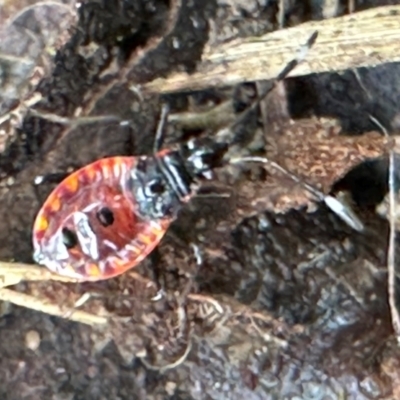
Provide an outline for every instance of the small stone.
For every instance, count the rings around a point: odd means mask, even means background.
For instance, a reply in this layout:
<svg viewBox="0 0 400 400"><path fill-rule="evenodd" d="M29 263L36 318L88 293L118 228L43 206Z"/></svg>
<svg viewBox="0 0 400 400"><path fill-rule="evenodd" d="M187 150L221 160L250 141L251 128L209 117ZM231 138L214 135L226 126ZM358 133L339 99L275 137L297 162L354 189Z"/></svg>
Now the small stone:
<svg viewBox="0 0 400 400"><path fill-rule="evenodd" d="M167 393L169 396L173 396L175 394L176 388L177 386L175 382L169 381L166 384L165 389Z"/></svg>
<svg viewBox="0 0 400 400"><path fill-rule="evenodd" d="M31 330L27 332L25 336L25 343L26 347L33 351L35 351L39 348L41 339L40 340L40 336L38 332L33 330Z"/></svg>

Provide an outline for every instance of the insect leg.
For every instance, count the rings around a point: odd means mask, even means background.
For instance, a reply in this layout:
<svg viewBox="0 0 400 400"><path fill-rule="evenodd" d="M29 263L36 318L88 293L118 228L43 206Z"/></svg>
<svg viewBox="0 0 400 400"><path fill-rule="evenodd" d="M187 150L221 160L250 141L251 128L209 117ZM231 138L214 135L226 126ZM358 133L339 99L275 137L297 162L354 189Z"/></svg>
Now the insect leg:
<svg viewBox="0 0 400 400"><path fill-rule="evenodd" d="M164 130L166 123L169 111L169 105L165 103L162 107L160 118L157 129L153 147L153 152L154 154L158 152L161 148L164 137L163 136Z"/></svg>
<svg viewBox="0 0 400 400"><path fill-rule="evenodd" d="M306 43L299 49L297 56L293 59L287 64L273 81L270 86L260 93L256 101L249 107L233 122L229 128L231 129L239 124L255 109L276 86L279 82L285 79L294 68L304 60L308 52L316 41L318 35L318 31L315 31L310 37Z"/></svg>
<svg viewBox="0 0 400 400"><path fill-rule="evenodd" d="M34 185L36 186L44 184L49 184L47 183L56 184L61 183L65 178L71 174L71 172L62 172L58 173L48 173L44 175L39 175L35 177L34 181Z"/></svg>
<svg viewBox="0 0 400 400"><path fill-rule="evenodd" d="M157 246L150 254L149 256L151 261L151 265L152 281L155 282L155 283L157 287L157 291L156 295L152 298L152 301L157 301L161 300L164 296L165 295L165 291L163 286L160 281L160 265L162 262L160 252L160 251Z"/></svg>

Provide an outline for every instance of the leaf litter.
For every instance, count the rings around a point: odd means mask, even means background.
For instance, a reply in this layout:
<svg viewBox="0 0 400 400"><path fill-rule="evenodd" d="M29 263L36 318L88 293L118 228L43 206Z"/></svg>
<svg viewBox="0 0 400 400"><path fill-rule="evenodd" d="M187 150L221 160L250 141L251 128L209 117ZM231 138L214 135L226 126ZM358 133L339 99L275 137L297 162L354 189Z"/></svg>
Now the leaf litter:
<svg viewBox="0 0 400 400"><path fill-rule="evenodd" d="M146 272L149 262L144 264L144 274L134 272L109 283L89 286L78 283L65 284L49 281L60 279L38 268L27 265L15 266L10 274L11 264L3 264L4 286L17 285L16 304L35 307L34 299L42 299L43 310L51 314L85 323L102 325L107 320L110 329L99 329L96 341L105 345L112 337L128 363L136 355L143 359L147 367L166 372L172 367L177 367L186 360L192 347L190 337L195 331L199 338L205 337L211 348L196 339L196 346L206 352L211 351L233 362L245 361L246 367L241 367L242 376L250 388L259 380L265 380L265 384L272 383L273 379L260 378L257 374L267 355L278 355L281 348L289 348L292 341L301 346L304 329L310 329L308 323L295 323L276 319L267 312L254 310L257 300L250 308L245 301L234 302L232 298L213 294L214 284L212 274L224 283L226 277L219 269L215 260L223 261L234 248L226 221L215 221L213 226L226 242L212 251L212 246L205 246L205 268L199 269L200 294L190 293L183 304L173 290L181 291L187 284L193 264L192 256L181 249L171 249L171 243L177 242L173 235L161 248L168 265L165 278L171 290L161 302L152 303L151 299L156 295L157 289ZM346 138L338 135L339 131L333 120L311 118L303 121L288 121L275 134L262 129L260 133L273 149L272 153L267 149L268 158L307 178L312 178L310 183L327 195L334 182L362 160L381 156L387 152L387 140L373 133L368 140L363 137ZM254 173L253 179L248 179L248 173L241 171L236 175L222 170L222 182L233 179L235 187L230 199L234 198L233 210L228 223L238 226L252 216L260 212L290 212L281 216L266 216L264 226L260 219L259 235L266 234L269 225L280 225L279 219L291 215L295 218L309 218L299 213L302 207L307 206L315 212L308 192L302 184L296 185L291 179L283 178L273 169L267 169L267 180L264 173ZM306 173L308 167L301 155L308 151L307 143L320 158L311 161L318 165L310 176ZM356 293L363 289L346 284L346 290L351 299L364 298ZM345 161L332 167L326 159L327 148L333 148L334 162L339 159ZM325 250L321 248L321 254L314 254L305 265L318 265ZM4 299L13 299L10 290L2 288ZM296 144L296 129L300 130L302 138L308 138ZM197 377L206 382L205 371L199 368ZM230 352L218 354L227 343ZM264 290L260 290L259 306L263 303ZM204 360L199 351L197 363L201 366ZM304 367L300 374L315 374ZM339 287L346 282L337 278ZM253 370L251 366L253 362L258 366ZM340 389L332 387L332 394ZM231 388L233 393L237 393L238 388ZM42 283L29 282L44 279ZM338 275L331 272L330 279ZM206 268L211 259L211 269ZM250 336L252 345L247 347ZM233 367L227 373L235 373ZM252 360L256 353L258 360ZM336 243L339 247L347 244ZM373 271L378 276L380 271ZM331 221L332 215L326 218ZM205 241L200 237L203 246Z"/></svg>

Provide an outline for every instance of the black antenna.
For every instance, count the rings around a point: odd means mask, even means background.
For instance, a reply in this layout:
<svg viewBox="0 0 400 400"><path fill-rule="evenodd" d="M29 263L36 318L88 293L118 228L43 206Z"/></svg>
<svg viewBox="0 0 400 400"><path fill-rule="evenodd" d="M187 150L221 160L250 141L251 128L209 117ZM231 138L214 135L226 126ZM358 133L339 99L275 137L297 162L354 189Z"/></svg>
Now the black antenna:
<svg viewBox="0 0 400 400"><path fill-rule="evenodd" d="M270 160L266 157L259 157L240 157L229 160L231 164L246 162L258 162L270 165L277 170L286 175L291 179L302 186L312 194L320 201L322 201L340 218L353 229L360 232L364 231L364 225L358 217L349 206L330 195L325 195L324 193L300 179L293 174L282 167L278 164ZM240 115L240 117L232 124L230 128L243 121L247 116L250 111L254 110L267 95L276 87L277 83L285 79L290 72L306 57L308 51L316 41L318 35L318 31L315 31L310 37L305 45L300 48L296 57L287 64L278 75L270 86L261 93L256 101Z"/></svg>
<svg viewBox="0 0 400 400"><path fill-rule="evenodd" d="M159 123L158 124L155 138L153 148L153 153L156 154L161 148L163 143L164 137L164 128L166 124L168 115L170 109L168 104L164 103L162 106Z"/></svg>
<svg viewBox="0 0 400 400"><path fill-rule="evenodd" d="M269 165L283 174L289 177L290 179L299 184L312 194L317 199L325 203L327 207L333 211L338 217L354 230L361 232L364 230L364 225L352 209L345 203L330 195L326 195L316 188L296 176L275 162L266 157L252 156L247 157L240 157L229 160L231 164L237 164L245 162L255 162Z"/></svg>
<svg viewBox="0 0 400 400"><path fill-rule="evenodd" d="M318 35L318 31L315 31L304 45L299 48L297 56L288 63L277 76L273 81L269 87L260 93L256 101L255 101L245 110L242 113L230 126L231 130L235 126L240 123L248 116L250 112L254 110L276 86L279 82L283 80L288 76L290 72L294 70L296 66L302 62L305 58L309 49L313 46L316 40Z"/></svg>

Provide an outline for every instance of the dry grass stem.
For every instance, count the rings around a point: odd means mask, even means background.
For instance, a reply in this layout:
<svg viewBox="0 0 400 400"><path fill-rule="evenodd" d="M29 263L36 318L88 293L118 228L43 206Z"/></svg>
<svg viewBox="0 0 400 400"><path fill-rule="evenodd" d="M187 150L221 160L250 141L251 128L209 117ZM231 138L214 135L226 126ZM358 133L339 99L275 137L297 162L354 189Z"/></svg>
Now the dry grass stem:
<svg viewBox="0 0 400 400"><path fill-rule="evenodd" d="M91 314L80 310L62 307L56 303L52 304L44 299L39 298L10 289L5 287L15 285L23 281L48 281L52 280L72 283L78 281L55 274L43 267L28 264L16 263L0 262L0 301L10 302L16 305L24 307L77 322L89 325L97 325L107 323L107 318Z"/></svg>
<svg viewBox="0 0 400 400"><path fill-rule="evenodd" d="M17 292L10 289L2 288L0 291L0 300L10 302L16 305L45 313L63 318L67 318L69 320L89 325L97 325L106 324L108 320L106 317L97 316L81 310L63 308L56 304L51 304L35 297L22 293Z"/></svg>
<svg viewBox="0 0 400 400"><path fill-rule="evenodd" d="M18 263L6 262L0 262L0 288L1 288L17 284L22 281L46 281L51 280L65 282L77 282L77 280L58 275L43 267L36 265Z"/></svg>
<svg viewBox="0 0 400 400"><path fill-rule="evenodd" d="M260 37L241 38L221 45L217 48L205 49L202 61L199 65L196 73L189 75L185 73L176 73L165 79L157 79L144 85L144 89L154 92L172 92L203 89L215 86L228 86L247 81L265 80L275 78L286 63L293 58L301 45L314 31L318 31L318 39L304 62L291 72L290 76L298 76L314 73L337 71L353 68L377 66L384 63L400 61L400 53L393 51L397 46L400 39L399 20L400 6L384 6L345 16L326 20L309 22L295 27L281 30L266 34Z"/></svg>

